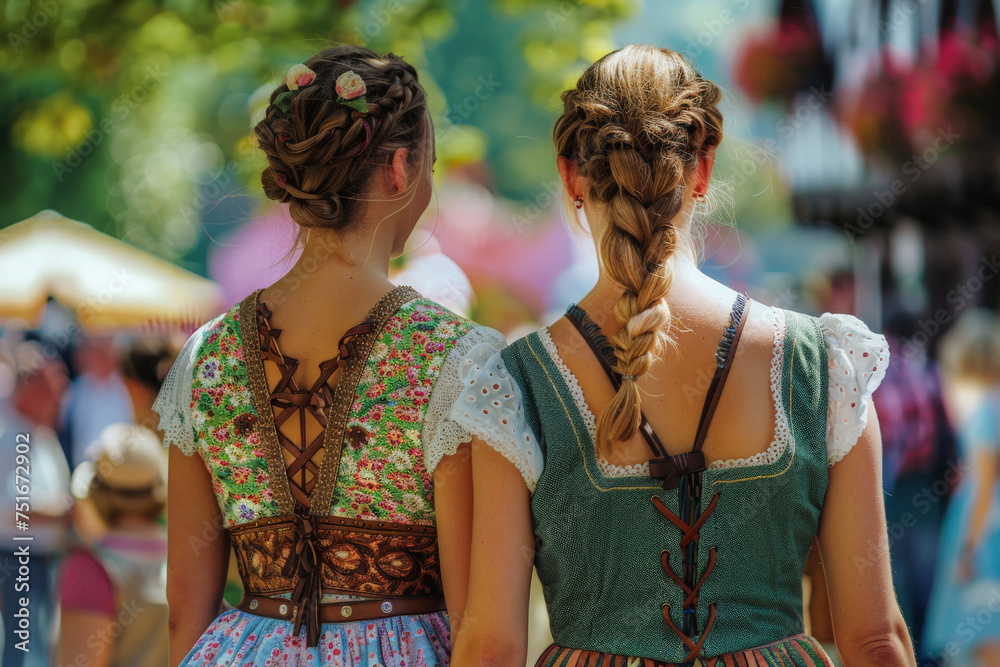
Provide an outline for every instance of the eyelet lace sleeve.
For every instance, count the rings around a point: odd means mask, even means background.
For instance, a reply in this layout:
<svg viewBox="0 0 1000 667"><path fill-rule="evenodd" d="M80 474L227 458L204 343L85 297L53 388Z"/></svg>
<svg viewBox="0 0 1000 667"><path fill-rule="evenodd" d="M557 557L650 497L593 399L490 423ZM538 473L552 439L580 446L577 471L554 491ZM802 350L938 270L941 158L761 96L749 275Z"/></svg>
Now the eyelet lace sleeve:
<svg viewBox="0 0 1000 667"><path fill-rule="evenodd" d="M157 428L164 432L164 446L176 445L186 456L196 453L197 449L191 417L192 383L197 354L204 333L213 322L209 321L189 336L167 374L151 409L159 414L160 418Z"/></svg>
<svg viewBox="0 0 1000 667"><path fill-rule="evenodd" d="M451 419L496 450L513 463L521 474L530 493L534 492L543 467L543 456L535 435L528 425L523 413L520 390L516 382L510 378L500 352L493 353L486 345L476 345L462 359L459 377L463 384L463 391L451 409Z"/></svg>
<svg viewBox="0 0 1000 667"><path fill-rule="evenodd" d="M828 464L831 466L844 457L856 443L867 422L867 401L883 380L889 361L889 350L885 337L874 333L860 320L853 315L824 313L819 319L824 336L829 358L829 395L827 429Z"/></svg>
<svg viewBox="0 0 1000 667"><path fill-rule="evenodd" d="M506 344L502 333L487 327L475 326L457 341L444 362L428 402L422 434L424 450L425 467L431 476L442 457L456 453L460 445L471 440L472 434L460 424L450 418L451 407L458 401L464 387L460 374L463 361L474 347L489 352L488 357L503 348Z"/></svg>

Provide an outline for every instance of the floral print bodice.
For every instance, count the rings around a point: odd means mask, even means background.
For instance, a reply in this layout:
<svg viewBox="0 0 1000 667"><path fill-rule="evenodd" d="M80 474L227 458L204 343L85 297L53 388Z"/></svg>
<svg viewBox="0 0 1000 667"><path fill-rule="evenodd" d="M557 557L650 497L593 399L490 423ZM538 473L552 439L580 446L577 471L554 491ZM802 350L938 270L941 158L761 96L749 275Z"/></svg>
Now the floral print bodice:
<svg viewBox="0 0 1000 667"><path fill-rule="evenodd" d="M418 295L396 308L376 332L370 351L361 364L346 419L329 515L430 525L435 523L432 482L433 469L442 456L453 452L472 436L448 419L451 403L458 394L458 363L471 346L487 341L496 348L503 345L502 335L473 323ZM214 491L227 527L283 514L269 460L278 461L265 443L267 420L261 418L254 396L253 361L247 355L260 353L257 331L241 322L241 304L236 304L192 334L171 371L154 408L160 413L168 444L176 444L186 453L198 452L211 473ZM346 369L338 382L351 381Z"/></svg>

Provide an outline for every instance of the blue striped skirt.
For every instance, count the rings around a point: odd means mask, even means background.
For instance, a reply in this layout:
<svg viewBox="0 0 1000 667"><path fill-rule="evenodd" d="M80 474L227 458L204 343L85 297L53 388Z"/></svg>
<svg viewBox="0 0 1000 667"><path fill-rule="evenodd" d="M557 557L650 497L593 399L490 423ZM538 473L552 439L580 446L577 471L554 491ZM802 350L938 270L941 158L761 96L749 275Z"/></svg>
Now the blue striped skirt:
<svg viewBox="0 0 1000 667"><path fill-rule="evenodd" d="M833 667L829 657L814 638L806 634L798 634L773 643L736 652L707 658L700 658L682 665L697 667ZM534 667L680 667L680 663L669 663L654 659L635 656L627 656L563 647L552 643L536 662Z"/></svg>

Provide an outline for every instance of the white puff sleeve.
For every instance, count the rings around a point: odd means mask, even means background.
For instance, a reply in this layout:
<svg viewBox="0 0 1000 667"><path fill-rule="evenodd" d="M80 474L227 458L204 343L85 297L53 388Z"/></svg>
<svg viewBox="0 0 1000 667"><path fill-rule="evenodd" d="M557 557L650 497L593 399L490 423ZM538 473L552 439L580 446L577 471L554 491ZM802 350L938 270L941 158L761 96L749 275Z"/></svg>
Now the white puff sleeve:
<svg viewBox="0 0 1000 667"><path fill-rule="evenodd" d="M451 407L458 401L464 387L460 374L463 361L473 348L488 350L491 355L505 347L506 341L501 333L491 328L476 325L457 341L443 363L428 402L422 433L425 466L429 474L433 475L435 469L443 457L457 452L459 446L471 440L472 434L461 425L450 418Z"/></svg>
<svg viewBox="0 0 1000 667"><path fill-rule="evenodd" d="M169 370L151 409L161 417L157 429L164 431L164 446L176 445L185 455L192 455L197 451L191 414L192 384L198 349L208 328L216 320L211 320L203 325L189 336Z"/></svg>
<svg viewBox="0 0 1000 667"><path fill-rule="evenodd" d="M517 383L510 378L500 352L493 352L485 346L474 346L462 360L460 374L464 389L451 410L451 419L495 449L513 463L521 474L530 493L534 492L543 467L543 456L535 435L528 425L523 413L520 390Z"/></svg>
<svg viewBox="0 0 1000 667"><path fill-rule="evenodd" d="M831 466L844 457L856 443L867 423L867 401L883 380L889 361L889 348L884 335L873 333L863 322L853 315L825 313L819 317L829 358L829 395L827 429L828 464Z"/></svg>

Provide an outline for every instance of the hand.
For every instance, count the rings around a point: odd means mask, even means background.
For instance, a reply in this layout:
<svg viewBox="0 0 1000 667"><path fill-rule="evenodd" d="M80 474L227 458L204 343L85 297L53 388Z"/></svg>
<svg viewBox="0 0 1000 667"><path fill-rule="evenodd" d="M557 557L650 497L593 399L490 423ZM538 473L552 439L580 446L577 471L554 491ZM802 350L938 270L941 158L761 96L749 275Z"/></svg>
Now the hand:
<svg viewBox="0 0 1000 667"><path fill-rule="evenodd" d="M963 546L959 556L956 568L956 579L960 582L967 582L974 578L975 574L974 556L976 548L971 544L967 542Z"/></svg>

